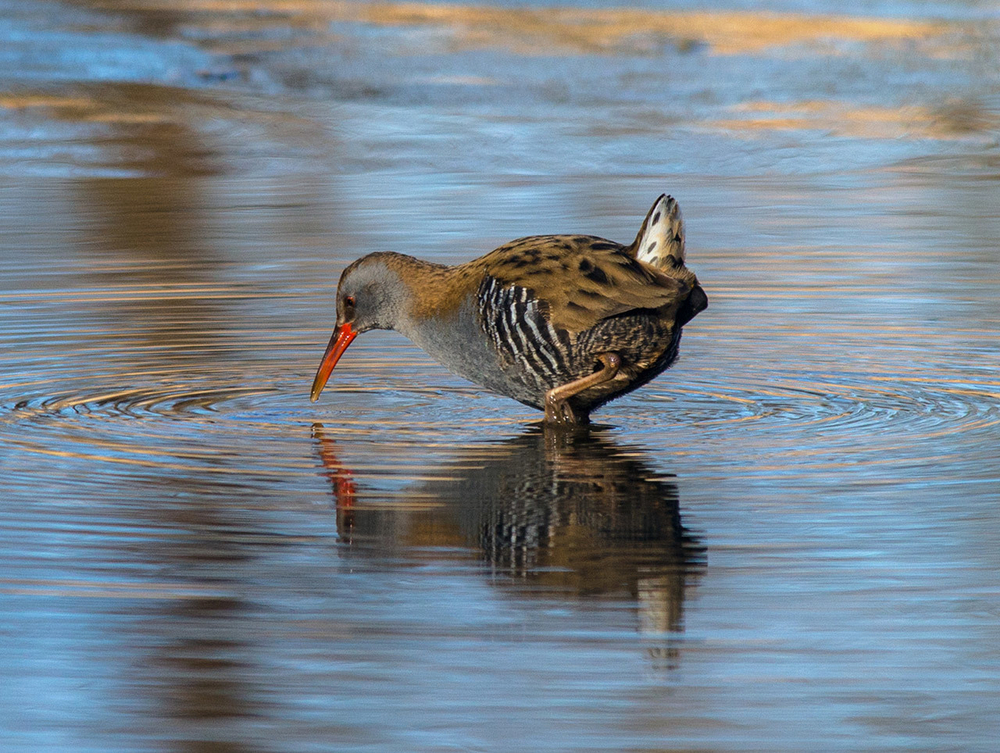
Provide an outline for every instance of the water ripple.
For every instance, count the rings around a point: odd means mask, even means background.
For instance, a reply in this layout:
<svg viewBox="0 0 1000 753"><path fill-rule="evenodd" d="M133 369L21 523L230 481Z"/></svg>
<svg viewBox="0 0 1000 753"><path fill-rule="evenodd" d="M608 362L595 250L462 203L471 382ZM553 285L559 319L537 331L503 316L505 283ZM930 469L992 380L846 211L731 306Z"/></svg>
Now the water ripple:
<svg viewBox="0 0 1000 753"><path fill-rule="evenodd" d="M300 440L315 420L334 427L331 431L361 439L459 447L473 437L487 441L508 435L540 415L508 400L484 393L430 364L405 342L376 343L341 369L320 403L312 406L305 395L311 364L293 369L260 363L241 371L242 386L230 385L231 367L203 365L178 383L157 375L106 374L107 383L132 381L142 386L106 390L91 387L72 390L72 378L49 381L65 387L59 392L44 392L40 383L0 388L0 430L8 441L29 452L124 464L198 467L216 472L298 473L310 467L294 450L281 449L283 440ZM743 461L748 471L786 472L837 461L859 466L960 454L964 435L979 442L979 433L1000 424L1000 381L975 376L836 373L807 375L793 381L778 371L724 376L725 363L711 367L691 363L594 416L627 436L633 432L648 444L703 455L707 463L722 462L719 446L734 442L748 447L743 453L725 452L725 462ZM243 459L239 470L217 459L238 454ZM704 446L691 448L683 437L704 436ZM289 359L298 346L287 346ZM407 367L396 358L411 358Z"/></svg>

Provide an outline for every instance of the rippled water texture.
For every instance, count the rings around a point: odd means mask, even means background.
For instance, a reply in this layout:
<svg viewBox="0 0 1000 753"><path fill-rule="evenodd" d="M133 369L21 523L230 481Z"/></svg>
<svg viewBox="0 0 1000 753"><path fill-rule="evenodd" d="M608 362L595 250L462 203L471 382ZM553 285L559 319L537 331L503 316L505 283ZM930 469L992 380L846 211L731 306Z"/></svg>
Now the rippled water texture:
<svg viewBox="0 0 1000 753"><path fill-rule="evenodd" d="M820 0L640 3L618 8L587 2L499 6L252 0L0 0L0 748L4 751L338 751L995 750L1000 739L1000 271L1000 22L989 3L879 0L853 10ZM649 386L601 409L589 435L544 433L535 412L453 377L395 334L367 333L350 348L318 404L308 403L309 384L333 325L335 280L348 261L387 248L450 263L474 257L513 237L579 231L628 241L660 191L677 196L687 219L688 255L712 302L685 330L679 363Z"/></svg>

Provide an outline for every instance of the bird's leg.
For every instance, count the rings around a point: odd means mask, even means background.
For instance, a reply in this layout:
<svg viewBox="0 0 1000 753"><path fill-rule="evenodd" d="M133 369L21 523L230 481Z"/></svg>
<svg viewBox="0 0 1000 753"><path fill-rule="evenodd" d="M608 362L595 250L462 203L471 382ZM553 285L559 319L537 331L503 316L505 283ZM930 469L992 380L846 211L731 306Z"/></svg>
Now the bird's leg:
<svg viewBox="0 0 1000 753"><path fill-rule="evenodd" d="M612 379L617 375L622 363L620 356L614 353L606 353L598 356L598 360L603 364L603 368L589 375L552 389L546 393L545 406L545 422L559 424L575 424L579 422L567 400L593 386L602 384Z"/></svg>

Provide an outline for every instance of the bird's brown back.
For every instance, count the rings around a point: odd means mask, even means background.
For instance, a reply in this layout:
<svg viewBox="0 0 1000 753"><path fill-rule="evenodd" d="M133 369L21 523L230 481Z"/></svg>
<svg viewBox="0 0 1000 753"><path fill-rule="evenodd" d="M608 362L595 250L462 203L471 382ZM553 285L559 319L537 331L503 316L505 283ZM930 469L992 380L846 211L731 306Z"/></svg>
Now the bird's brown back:
<svg viewBox="0 0 1000 753"><path fill-rule="evenodd" d="M576 333L588 329L603 319L637 309L657 310L678 302L690 289L694 275L682 268L685 275L673 276L636 260L625 246L603 238L581 235L548 235L517 239L464 266L480 269L503 285L514 285L531 290L536 298L547 303L547 314L554 327Z"/></svg>

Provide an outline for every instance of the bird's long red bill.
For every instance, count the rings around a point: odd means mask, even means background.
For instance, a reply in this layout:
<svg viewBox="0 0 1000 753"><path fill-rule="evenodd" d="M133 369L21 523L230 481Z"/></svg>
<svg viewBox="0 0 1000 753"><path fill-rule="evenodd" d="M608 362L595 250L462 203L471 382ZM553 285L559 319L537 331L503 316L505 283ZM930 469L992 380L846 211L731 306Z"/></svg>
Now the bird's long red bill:
<svg viewBox="0 0 1000 753"><path fill-rule="evenodd" d="M319 397L337 363L347 348L359 333L352 328L350 323L345 323L334 331L314 379L311 390L310 399L314 403Z"/></svg>

